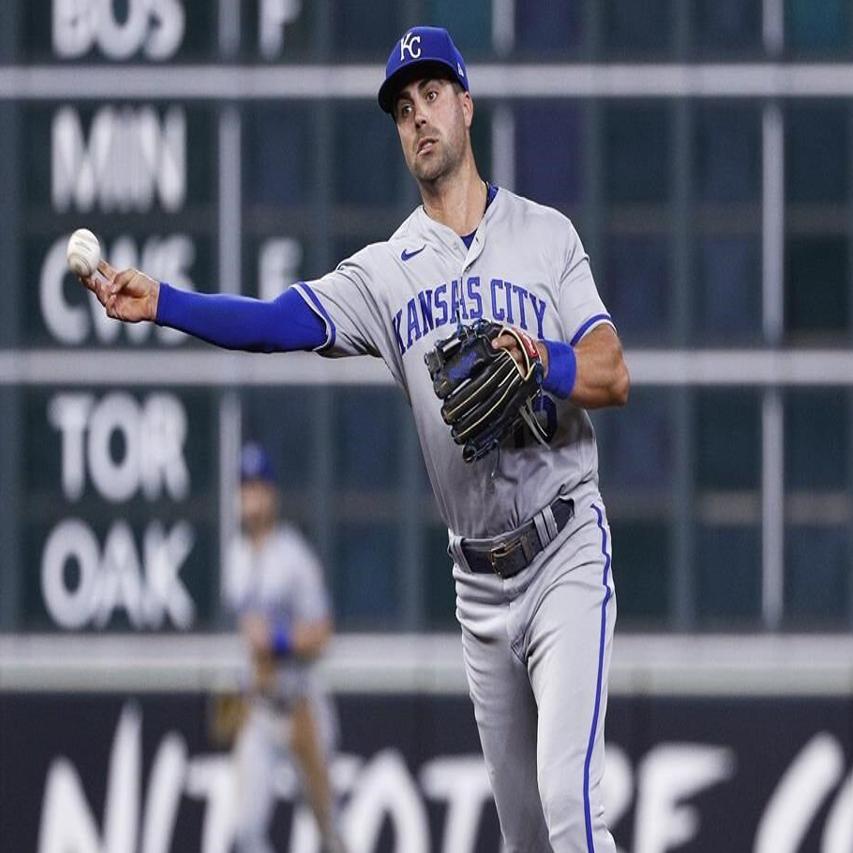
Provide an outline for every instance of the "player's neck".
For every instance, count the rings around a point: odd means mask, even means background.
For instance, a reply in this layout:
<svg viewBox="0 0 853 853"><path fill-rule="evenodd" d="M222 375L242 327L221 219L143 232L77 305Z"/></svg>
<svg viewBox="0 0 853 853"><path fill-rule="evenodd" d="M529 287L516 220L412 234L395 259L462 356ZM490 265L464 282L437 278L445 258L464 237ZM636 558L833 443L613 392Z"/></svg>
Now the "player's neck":
<svg viewBox="0 0 853 853"><path fill-rule="evenodd" d="M266 521L246 531L247 535L252 547L256 550L260 549L265 543L275 530L275 520L270 521Z"/></svg>
<svg viewBox="0 0 853 853"><path fill-rule="evenodd" d="M420 183L419 187L425 211L433 219L447 226L461 236L470 234L477 228L484 214L487 192L487 186L479 175L472 157L464 160L457 172L444 176L434 182Z"/></svg>

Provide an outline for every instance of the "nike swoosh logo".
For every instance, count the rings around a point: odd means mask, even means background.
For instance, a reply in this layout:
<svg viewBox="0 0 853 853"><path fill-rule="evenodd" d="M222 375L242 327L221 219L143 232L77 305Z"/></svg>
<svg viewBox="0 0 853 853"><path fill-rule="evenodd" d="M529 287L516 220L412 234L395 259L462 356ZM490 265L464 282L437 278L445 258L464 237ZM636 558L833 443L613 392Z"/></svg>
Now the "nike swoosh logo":
<svg viewBox="0 0 853 853"><path fill-rule="evenodd" d="M423 251L427 247L424 245L419 249L410 252L404 249L401 254L401 259L405 262L409 260L416 255Z"/></svg>

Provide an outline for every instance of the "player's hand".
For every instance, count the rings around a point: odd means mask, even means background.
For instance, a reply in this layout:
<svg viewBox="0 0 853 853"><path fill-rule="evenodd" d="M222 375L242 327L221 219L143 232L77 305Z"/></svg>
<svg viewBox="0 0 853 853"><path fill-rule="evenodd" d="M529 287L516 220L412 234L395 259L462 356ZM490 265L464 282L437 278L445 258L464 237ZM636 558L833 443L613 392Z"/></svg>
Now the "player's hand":
<svg viewBox="0 0 853 853"><path fill-rule="evenodd" d="M158 282L137 269L128 269L118 272L105 260L100 260L97 271L91 276L79 278L84 286L95 294L108 316L128 322L153 321L156 317L160 286Z"/></svg>
<svg viewBox="0 0 853 853"><path fill-rule="evenodd" d="M496 337L492 342L492 346L496 349L502 348L507 350L521 369L525 366L526 361L516 338L510 334L505 332ZM543 377L548 375L548 352L546 347L541 341L535 340L519 329L515 329L518 333L532 341L538 352L543 368Z"/></svg>
<svg viewBox="0 0 853 853"><path fill-rule="evenodd" d="M259 613L246 613L241 620L241 626L243 634L254 656L270 656L270 627L267 618Z"/></svg>

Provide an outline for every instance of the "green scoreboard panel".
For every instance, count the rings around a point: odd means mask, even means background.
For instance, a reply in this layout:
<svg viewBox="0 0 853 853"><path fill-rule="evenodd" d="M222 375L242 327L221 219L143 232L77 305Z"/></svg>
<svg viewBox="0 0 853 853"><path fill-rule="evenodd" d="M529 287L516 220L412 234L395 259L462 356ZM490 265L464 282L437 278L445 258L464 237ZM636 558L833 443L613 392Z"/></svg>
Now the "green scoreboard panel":
<svg viewBox="0 0 853 853"><path fill-rule="evenodd" d="M0 46L0 256L5 276L0 325L0 476L3 509L0 519L0 630L88 632L209 630L220 624L220 566L223 548L235 524L234 471L237 441L254 430L282 445L272 451L286 465L291 444L312 464L303 477L290 465L284 509L318 538L323 558L334 564L337 551L325 499L336 486L330 431L299 417L281 390L229 396L210 364L216 355L209 347L172 330L113 322L65 268L65 244L73 229L86 226L98 234L104 255L118 268L134 266L182 288L274 297L294 281L320 275L353 249L389 234L412 205L394 132L378 113L373 95L386 49L411 16L428 12L418 4L277 0L21 0L4 4ZM301 74L340 62L370 65L357 97L301 85ZM288 97L263 82L285 74ZM397 487L394 477L377 488L387 500ZM234 78L250 81L229 89Z"/></svg>
<svg viewBox="0 0 853 853"><path fill-rule="evenodd" d="M214 101L171 99L156 86L128 97L110 79L118 71L210 65L242 51L239 15L248 16L250 4L159 0L38 0L4 4L4 32L0 50L5 75L27 70L33 83L24 96L9 90L0 104L1 265L6 272L0 338L7 377L0 389L0 477L4 518L0 525L0 628L29 631L184 631L210 628L218 617L221 512L233 505L233 496L222 499L221 442L221 392L212 387L121 383L123 366L143 365L151 353L198 353L203 346L178 333L146 324L127 326L106 318L95 301L65 269L65 244L72 229L85 225L99 236L105 256L117 267L136 266L187 289L219 289L222 221L220 151L222 105ZM116 383L106 384L101 373L108 363L120 371ZM67 357L79 358L74 375L66 367ZM227 289L241 289L230 268ZM271 41L271 11L264 30Z"/></svg>
<svg viewBox="0 0 853 853"><path fill-rule="evenodd" d="M20 593L20 617L26 627L72 629L118 627L139 629L191 629L210 619L218 563L216 479L216 403L211 392L147 389L140 393L124 389L41 387L25 391L23 448L22 554L25 568Z"/></svg>
<svg viewBox="0 0 853 853"><path fill-rule="evenodd" d="M392 388L293 385L298 357L262 361L252 388L228 391L247 368L174 331L110 321L65 269L64 242L76 227L92 228L115 266L135 266L184 288L273 298L294 281L320 276L361 246L388 237L418 201L391 124L374 99L390 45L414 21L442 22L470 64L476 110L471 140L483 176L571 216L589 252L599 286L629 354L649 347L692 358L695 348L744 350L745 387L733 387L721 366L720 387L670 387L669 366L647 368L625 412L596 414L602 480L624 563L623 624L645 629L776 625L852 624L850 508L853 406L846 377L781 395L758 377L765 349L848 350L853 326L853 131L848 68L853 42L848 4L741 0L516 2L468 0L3 0L0 16L0 631L202 631L218 626L221 549L234 525L234 464L240 436L263 439L285 473L283 510L312 536L327 566L341 629L441 629L454 623L443 532L425 476L404 399ZM351 362L333 374L342 385L365 377ZM785 40L773 41L773 9Z"/></svg>

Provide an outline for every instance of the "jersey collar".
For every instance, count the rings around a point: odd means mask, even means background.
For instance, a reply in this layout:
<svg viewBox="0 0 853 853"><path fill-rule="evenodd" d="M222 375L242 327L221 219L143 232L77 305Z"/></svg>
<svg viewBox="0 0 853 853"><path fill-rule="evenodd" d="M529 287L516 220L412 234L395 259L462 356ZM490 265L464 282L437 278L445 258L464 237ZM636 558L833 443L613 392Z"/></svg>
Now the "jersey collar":
<svg viewBox="0 0 853 853"><path fill-rule="evenodd" d="M460 257L469 256L471 260L479 253L484 234L484 227L494 215L495 208L500 206L500 196L499 187L488 182L486 207L482 218L475 231L475 237L470 248L466 248L461 236L448 226L433 219L427 214L422 203L416 210L416 216L419 227L425 238L438 240Z"/></svg>

